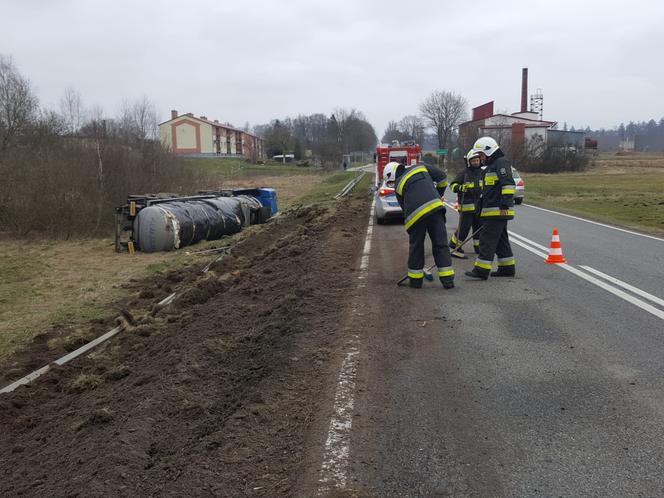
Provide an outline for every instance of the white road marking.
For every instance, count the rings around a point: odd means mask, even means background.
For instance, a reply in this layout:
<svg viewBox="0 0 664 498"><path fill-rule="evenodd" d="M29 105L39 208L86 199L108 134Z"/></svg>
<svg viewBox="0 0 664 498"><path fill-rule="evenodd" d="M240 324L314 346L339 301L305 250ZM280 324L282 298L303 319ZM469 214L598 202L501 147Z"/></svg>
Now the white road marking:
<svg viewBox="0 0 664 498"><path fill-rule="evenodd" d="M364 246L361 260L360 265L360 273L358 277L361 280L365 280L368 274L368 267L369 257L371 246L371 241L373 230L373 217L375 206L375 196L370 207L370 214L365 242Z"/></svg>
<svg viewBox="0 0 664 498"><path fill-rule="evenodd" d="M645 302L621 290L611 286L600 280L592 276L587 274L576 268L566 264L559 264L559 266L596 285L642 309L663 320L664 320L664 311L660 310Z"/></svg>
<svg viewBox="0 0 664 498"><path fill-rule="evenodd" d="M554 265L562 268L575 275L601 288L659 318L664 320L664 311L660 310L649 304L619 289L614 287L599 279L585 273L577 268L565 263L558 263ZM512 242L541 257L546 258L547 254L535 248L540 245L520 235L512 234L517 235Z"/></svg>
<svg viewBox="0 0 664 498"><path fill-rule="evenodd" d="M350 451L350 438L354 405L355 383L357 368L357 359L359 355L359 335L352 335L348 345L349 350L345 356L339 373L333 408L333 414L331 418L320 472L318 494L320 495L328 493L332 489L345 489L348 479L347 471ZM369 220L361 260L358 278L358 289L366 286L366 279L368 275L369 256L373 229L373 219L375 207L375 197L371 205ZM358 309L353 307L353 313L358 315Z"/></svg>
<svg viewBox="0 0 664 498"><path fill-rule="evenodd" d="M331 419L325 446L325 455L321 469L319 483L319 494L323 494L334 488L345 488L347 481L347 468L350 450L350 434L352 427L352 420L354 405L355 379L356 374L358 349L356 345L352 345L345 357L340 370L334 404L334 413ZM353 342L357 342L356 335Z"/></svg>
<svg viewBox="0 0 664 498"><path fill-rule="evenodd" d="M606 274L589 266L579 265L580 267L589 272L599 276L604 279L627 290L663 307L664 307L664 299L662 299L616 278Z"/></svg>
<svg viewBox="0 0 664 498"><path fill-rule="evenodd" d="M531 245L548 253L549 248L548 248L528 239L522 236L511 231L508 231L509 236L523 240ZM545 256L546 258L546 253Z"/></svg>
<svg viewBox="0 0 664 498"><path fill-rule="evenodd" d="M532 247L525 242L518 238L512 238L511 240L511 242L530 251L531 252L545 259L547 257L547 253L542 252ZM508 234L512 237L516 235L510 232L510 233Z"/></svg>
<svg viewBox="0 0 664 498"><path fill-rule="evenodd" d="M648 238L659 241L664 242L664 238L662 238L633 231L598 222L597 222L580 217L571 215L548 209L528 204L524 204L523 206L555 214L561 216L570 218L586 222L592 224L612 229L626 233L643 237Z"/></svg>

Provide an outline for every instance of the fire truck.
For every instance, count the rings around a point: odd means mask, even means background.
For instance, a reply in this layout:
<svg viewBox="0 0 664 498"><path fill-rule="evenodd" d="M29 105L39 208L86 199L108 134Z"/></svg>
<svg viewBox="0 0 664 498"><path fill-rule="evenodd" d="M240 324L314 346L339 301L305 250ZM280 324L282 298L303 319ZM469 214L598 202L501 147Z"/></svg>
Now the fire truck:
<svg viewBox="0 0 664 498"><path fill-rule="evenodd" d="M383 171L386 165L390 162L402 162L407 165L413 164L421 159L421 147L413 141L403 142L394 141L390 144L381 144L376 148L375 159L377 166L376 184L380 186L383 176Z"/></svg>

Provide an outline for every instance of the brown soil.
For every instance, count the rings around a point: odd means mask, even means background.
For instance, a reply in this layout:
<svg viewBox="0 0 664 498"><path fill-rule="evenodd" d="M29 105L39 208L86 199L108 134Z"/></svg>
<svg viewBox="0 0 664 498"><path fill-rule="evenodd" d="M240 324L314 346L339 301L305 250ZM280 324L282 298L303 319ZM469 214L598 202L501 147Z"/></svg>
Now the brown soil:
<svg viewBox="0 0 664 498"><path fill-rule="evenodd" d="M355 271L366 225L368 199L364 196L329 207L303 208L254 231L204 277L192 269L136 284L136 299L128 304L124 316L129 328L91 355L54 370L32 384L0 398L0 496L282 496L292 494L305 459L307 433L320 406L328 360L334 354L340 334L338 326L353 295ZM178 298L169 308L150 310L148 304L181 287ZM40 367L44 359L36 353L35 365Z"/></svg>

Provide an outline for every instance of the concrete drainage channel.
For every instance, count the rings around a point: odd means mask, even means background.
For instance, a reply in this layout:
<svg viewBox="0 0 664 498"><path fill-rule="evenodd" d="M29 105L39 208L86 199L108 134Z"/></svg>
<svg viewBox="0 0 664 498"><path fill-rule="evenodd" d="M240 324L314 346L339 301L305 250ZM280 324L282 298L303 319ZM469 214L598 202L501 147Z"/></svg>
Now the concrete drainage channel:
<svg viewBox="0 0 664 498"><path fill-rule="evenodd" d="M124 330L124 325L119 325L99 337L62 357L55 360L50 364L44 366L17 380L1 389L0 394L4 394L11 393L19 387L30 383L46 373L54 366L61 366L85 354L91 350L107 341L119 333ZM342 189L334 198L337 199L348 196L367 173L363 171L349 182ZM200 270L203 273L207 273L212 265L230 253L230 248L221 248L213 250L218 252L223 251L221 255L214 259ZM157 307L164 307L170 305L175 299L178 293L174 292L162 300L157 303Z"/></svg>

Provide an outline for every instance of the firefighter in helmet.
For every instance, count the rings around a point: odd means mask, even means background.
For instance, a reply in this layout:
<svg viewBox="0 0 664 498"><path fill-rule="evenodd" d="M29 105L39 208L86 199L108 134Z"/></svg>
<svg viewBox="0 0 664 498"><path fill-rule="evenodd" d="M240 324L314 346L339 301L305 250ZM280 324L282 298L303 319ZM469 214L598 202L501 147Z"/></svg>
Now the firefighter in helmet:
<svg viewBox="0 0 664 498"><path fill-rule="evenodd" d="M445 207L441 199L448 184L446 174L438 168L419 163L408 166L401 164L395 169L396 193L397 199L404 212L404 224L409 236L408 274L410 286L416 288L421 288L425 274L424 242L427 232L431 240L433 256L438 270L438 276L444 288L449 289L454 288L454 271L452 267L445 223Z"/></svg>
<svg viewBox="0 0 664 498"><path fill-rule="evenodd" d="M466 168L455 177L450 184L450 189L457 194L459 217L458 228L452 236L450 242L450 246L453 256L465 259L464 251L460 246L472 228L474 252L479 254L479 235L478 231L481 225L479 216L475 216L476 204L479 200L482 188L482 174L480 153L472 149L465 155Z"/></svg>
<svg viewBox="0 0 664 498"><path fill-rule="evenodd" d="M515 259L509 241L507 227L508 220L513 219L515 214L513 197L515 192L515 184L512 173L511 163L504 155L498 144L492 137L482 137L475 142L473 150L479 152L481 160L486 166L483 176L483 184L480 198L477 208L483 229L480 233L479 248L479 254L474 264L473 270L465 273L471 277L486 280L489 275L500 277L511 277L515 275ZM497 256L497 271L491 272L494 256Z"/></svg>

